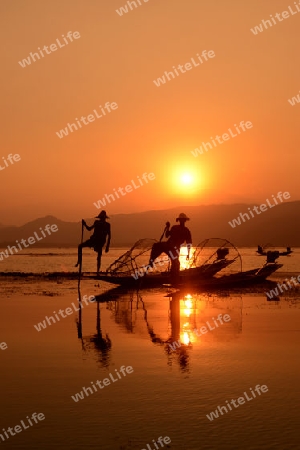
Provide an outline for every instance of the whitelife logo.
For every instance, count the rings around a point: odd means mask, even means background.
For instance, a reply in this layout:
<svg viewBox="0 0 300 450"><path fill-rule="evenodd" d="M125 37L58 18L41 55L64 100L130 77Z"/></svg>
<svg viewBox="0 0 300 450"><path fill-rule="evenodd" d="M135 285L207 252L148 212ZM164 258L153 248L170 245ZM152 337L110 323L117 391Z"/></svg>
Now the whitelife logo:
<svg viewBox="0 0 300 450"><path fill-rule="evenodd" d="M8 344L7 346L6 342L1 342L0 345L0 349L2 350L6 350L8 348Z"/></svg>
<svg viewBox="0 0 300 450"><path fill-rule="evenodd" d="M144 4L140 2L142 1L141 0L138 0L134 1L127 1L127 5L125 5L116 10L116 11L119 16L123 16L123 14L125 14L129 12L128 7L129 5L130 10L134 10L133 9L132 5L134 5L134 8L138 8L138 6L142 6ZM150 0L142 0L145 2L143 3L147 3Z"/></svg>
<svg viewBox="0 0 300 450"><path fill-rule="evenodd" d="M71 305L74 308L69 307L64 310L60 309L57 314L56 311L53 311L53 315L55 315L56 319L52 316L48 317L49 316L45 316L45 320L42 321L44 322L40 322L36 325L34 325L34 328L39 332L42 330L47 328L47 325L52 325L52 323L56 323L56 320L61 321L58 315L59 313L62 318L65 318L70 315L75 311L75 312L80 310L80 308L76 308L76 306L73 301ZM90 303L94 303L96 299L96 297L91 295L87 301L87 295L84 295L81 302L81 309L83 309L83 301L87 307ZM80 301L79 299L78 297L78 301Z"/></svg>
<svg viewBox="0 0 300 450"><path fill-rule="evenodd" d="M144 450L159 450L159 449L164 447L164 443L165 444L167 445L171 443L171 439L167 436L163 438L161 435L156 442L154 439L152 440L154 444L155 448L150 447L150 444L146 444L147 448L148 449L141 449ZM157 445L159 442L160 446L160 447Z"/></svg>
<svg viewBox="0 0 300 450"><path fill-rule="evenodd" d="M134 180L131 180L131 184L126 185L125 188L120 187L117 189L113 188L113 193L109 194L105 194L105 196L101 199L96 202L92 203L97 207L95 208L100 209L106 206L107 202L110 203L110 202L120 198L118 192L123 196L124 196L128 193L132 192L133 188L137 189L143 186L143 181L141 179L142 178L147 185L149 179L151 181L155 179L155 177L154 173L144 173L140 179L139 175L137 177L139 184L140 185L135 184ZM115 194L116 198L114 196Z"/></svg>
<svg viewBox="0 0 300 450"><path fill-rule="evenodd" d="M199 336L206 334L209 330L211 331L219 327L220 323L222 325L225 323L223 322L229 322L231 319L230 315L226 314L225 315L219 314L216 320L213 316L212 320L216 326L211 328L211 324L207 321L206 323L207 327L206 326L202 326L199 330L195 328L192 332ZM174 341L172 344L168 344L172 351L175 351L176 349L181 347L181 343L179 339L178 341ZM216 322L217 319L219 323L219 324Z"/></svg>
<svg viewBox="0 0 300 450"><path fill-rule="evenodd" d="M261 33L266 29L273 26L294 15L300 12L300 0L299 1L299 3L294 2L295 7L294 11L291 6L287 6L289 11L284 11L281 13L277 13L275 14L276 20L271 13L271 16L270 14L271 20L262 20L261 24L257 26L254 27L254 29L250 29L253 34L256 35L259 33Z"/></svg>
<svg viewBox="0 0 300 450"><path fill-rule="evenodd" d="M21 158L19 154L13 154L15 155L10 154L5 158L6 157L2 157L4 163L4 167L3 168L0 164L0 171L3 170L11 165L13 165L15 160L15 162L17 162L21 160ZM8 162L9 160L9 164Z"/></svg>
<svg viewBox="0 0 300 450"><path fill-rule="evenodd" d="M51 232L57 232L58 228L56 224L51 225L47 224L43 230L40 226L42 237L38 237L40 236L35 231L34 234L35 237L30 236L32 237L27 238L28 244L27 246L26 241L26 239L21 239L21 244L17 239L16 242L17 246L18 244L19 250L18 249L14 246L8 246L6 250L4 252L0 252L0 261L2 261L4 256L6 258L14 254L12 250L16 253L17 253L21 250L23 250L22 246L22 244L24 248L30 247L28 246L36 243L36 240L39 241L47 237L47 236L44 231L47 231L48 235L51 235ZM8 253L9 250L10 254L10 255Z"/></svg>
<svg viewBox="0 0 300 450"><path fill-rule="evenodd" d="M164 259L157 260L153 262L153 266L149 265L150 264L142 266L140 269L135 270L135 271L134 275L132 272L131 276L136 280L140 277L142 277L149 272L153 272L158 266L165 266L166 263L170 258L168 260ZM170 252L172 261L173 260L176 259L175 258L171 251ZM180 255L180 254L177 248L177 254Z"/></svg>
<svg viewBox="0 0 300 450"><path fill-rule="evenodd" d="M230 411L232 410L232 409L228 401L226 400L227 405L225 406L218 406L218 408L214 411L207 415L205 416L211 421L219 417L219 412L220 412L222 416L223 414L224 409L226 413L228 413L227 406ZM252 398L248 396L246 392L244 392L245 397L239 397L238 399L234 400L232 399L230 403L236 408L237 408L245 403L245 398L246 398L247 401L252 401L252 400L257 397L251 387L250 389L252 396ZM262 391L262 393L264 393L268 392L268 387L265 385L259 386L261 385L256 385L255 390L260 397ZM234 403L238 401L238 404Z"/></svg>
<svg viewBox="0 0 300 450"><path fill-rule="evenodd" d="M20 421L22 425L16 425L14 428L10 427L6 430L3 427L3 434L0 434L1 441L5 441L4 434L7 439L11 436L15 436L17 432L18 433L22 432L22 431L27 429L31 427L25 425L27 424L22 420ZM26 417L28 422L30 426L34 425L31 420L32 419L37 425L38 421L40 421L44 420L46 416L42 413L33 413L30 419L28 416ZM10 435L9 437L8 433L9 431ZM15 433L13 431L14 429Z"/></svg>
<svg viewBox="0 0 300 450"><path fill-rule="evenodd" d="M266 199L267 206L266 204L262 204L258 207L259 206L253 206L253 211L255 211L257 215L261 214L261 212L265 212L268 208L267 205L268 205L270 209L279 204L273 194L272 196L275 204L271 205L269 201L269 199ZM238 225L241 225L241 219L242 219L244 223L246 221L245 217L246 215L247 220L250 220L250 217L248 213L240 213L238 218L228 222L232 228L234 228ZM290 198L290 196L289 192L278 192L277 197L281 202L282 204L284 198L285 201L286 200ZM249 207L248 206L249 214L250 212L252 218L255 217L253 213Z"/></svg>
<svg viewBox="0 0 300 450"><path fill-rule="evenodd" d="M207 52L205 49L201 54L201 57L198 52L197 54L197 58L200 63L197 63L194 58L191 58L191 63L189 62L185 63L185 65L178 65L177 67L173 66L174 72L172 71L169 72L165 71L163 76L153 81L156 86L159 87L163 84L165 84L167 80L168 81L175 78L174 71L177 77L181 74L185 73L190 70L194 67L200 66L204 62L202 58L206 61L208 61L208 58L213 58L215 57L215 53L211 50ZM172 78L169 78L171 74ZM180 72L177 71L179 70Z"/></svg>
<svg viewBox="0 0 300 450"><path fill-rule="evenodd" d="M37 53L34 53L30 52L29 56L21 61L19 61L20 66L24 68L27 66L31 65L31 60L36 63L36 57L38 61L39 60L41 59L40 54L41 55L43 59L45 56L43 52L43 51L47 54L51 54L51 52L55 52L58 48L62 48L69 44L68 40L67 39L68 38L70 42L73 42L73 37L75 40L80 38L81 37L78 31L73 32L69 31L67 34L67 38L63 35L62 34L63 41L64 39L65 44L63 44L58 40L60 39L56 39L58 46L56 44L52 44L49 46L44 46L42 50L41 50L39 46L38 48L40 55ZM48 48L50 48L49 52Z"/></svg>
<svg viewBox="0 0 300 450"><path fill-rule="evenodd" d="M106 102L103 109L101 104L99 106L102 113L99 115L97 111L94 109L93 111L96 115L90 114L87 116L81 116L81 119L75 118L77 122L78 126L74 123L68 123L66 128L63 129L58 132L56 132L56 135L61 139L65 136L69 136L69 131L73 133L73 131L77 131L79 126L79 128L82 128L80 121L85 125L89 125L88 124L95 121L95 117L96 116L97 119L102 118L102 114L105 116L106 114L104 108L110 113L112 109L113 110L117 109L118 107L117 103L115 102L109 103L111 102Z"/></svg>
<svg viewBox="0 0 300 450"><path fill-rule="evenodd" d="M76 403L80 400L84 399L85 395L89 397L89 393L92 394L98 391L97 387L95 386L94 382L91 382L93 389L90 387L83 387L83 391L79 392L81 393L76 393L75 396L71 396L71 397ZM105 387L111 384L110 378L115 384L119 379L123 379L117 369L115 369L116 374L119 378L114 378L113 374L109 373L110 380L109 378L104 378L102 382L98 380L97 379L96 384L100 389L101 391ZM134 370L133 370L132 366L127 366L126 369L124 365L119 369L123 376L124 377L126 377L126 371L128 373L127 374L131 374ZM104 385L103 387L101 383L105 384Z"/></svg>
<svg viewBox="0 0 300 450"><path fill-rule="evenodd" d="M286 278L286 280L287 286L284 282L281 284L282 283L277 283L277 287L273 290L271 290L268 292L266 292L267 297L270 299L275 298L279 296L279 294L284 292L282 288L283 287L284 287L286 291L293 288L294 287L298 287L298 286L300 282L300 274L299 276L298 274L297 279L296 278L292 276L288 281ZM290 284L290 281L294 283L294 286ZM289 287L287 287L288 284ZM280 289L280 293L279 291Z"/></svg>
<svg viewBox="0 0 300 450"><path fill-rule="evenodd" d="M226 141L241 134L241 130L244 132L253 127L252 123L248 120L247 122L241 121L239 125L234 124L235 130L238 134L234 134L230 127L228 130L227 129L228 133L224 133L222 136L216 135L215 139L212 137L210 138L215 148L218 144L222 144ZM203 154L205 149L206 153L208 150L213 148L210 142L202 142L202 145L194 150L191 150L191 152L194 157L198 157L198 155Z"/></svg>
<svg viewBox="0 0 300 450"><path fill-rule="evenodd" d="M298 95L297 93L297 96L293 97L291 98L293 99L288 99L288 102L293 106L295 106L295 104L299 104L300 102L300 90Z"/></svg>

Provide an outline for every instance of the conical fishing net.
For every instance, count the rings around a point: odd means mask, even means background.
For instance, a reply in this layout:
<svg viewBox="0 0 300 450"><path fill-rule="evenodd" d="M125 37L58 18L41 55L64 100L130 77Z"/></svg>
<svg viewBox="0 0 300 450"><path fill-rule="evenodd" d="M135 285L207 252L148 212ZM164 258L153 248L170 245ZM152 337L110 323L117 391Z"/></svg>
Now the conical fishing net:
<svg viewBox="0 0 300 450"><path fill-rule="evenodd" d="M202 267L203 272L210 270L212 265L223 265L222 274L238 272L242 271L242 261L241 256L238 250L231 242L226 239L220 238L209 238L204 240L191 250L191 254L189 267Z"/></svg>
<svg viewBox="0 0 300 450"><path fill-rule="evenodd" d="M135 243L131 249L127 251L116 260L107 268L107 272L113 275L130 275L134 273L141 267L147 263L149 259L152 246L158 240L147 238L139 240Z"/></svg>
<svg viewBox="0 0 300 450"><path fill-rule="evenodd" d="M190 253L190 257L187 261L187 247L181 247L180 252L180 270L201 268L201 272L213 275L222 270L223 275L226 271L231 273L242 270L241 263L241 258L239 253L235 246L225 239L217 238L206 239L196 246L192 247ZM107 271L110 275L119 276L126 276L138 273L142 275L149 272L164 272L170 270L171 262L170 258L164 253L159 256L154 262L153 269L148 264L152 245L158 240L146 238L136 242L131 249L127 251L122 255L108 267Z"/></svg>

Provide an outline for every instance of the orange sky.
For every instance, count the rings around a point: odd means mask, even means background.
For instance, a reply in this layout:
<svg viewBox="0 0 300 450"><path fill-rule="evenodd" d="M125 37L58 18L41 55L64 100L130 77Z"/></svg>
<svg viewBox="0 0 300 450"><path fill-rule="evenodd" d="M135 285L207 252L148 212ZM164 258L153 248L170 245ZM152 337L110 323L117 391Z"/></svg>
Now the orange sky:
<svg viewBox="0 0 300 450"><path fill-rule="evenodd" d="M78 220L96 215L98 211L93 203L146 172L155 174L156 179L109 204L106 209L111 214L207 203L261 202L280 191L289 191L293 200L299 200L299 134L300 104L291 107L287 100L298 94L300 88L299 55L300 12L255 36L250 30L262 20L295 6L293 0L275 0L271 2L230 0L215 1L189 0L150 0L121 17L114 11L127 3L123 0L74 2L70 0L45 2L2 0L0 8L1 34L1 137L0 166L6 155L18 153L22 159L0 171L1 201L0 223L19 224L51 213L64 220ZM242 120L252 122L254 127L196 158L190 153L204 141L224 133ZM91 114L107 102L116 102L119 108L61 139L55 133L77 118ZM215 57L158 87L152 81L179 64L184 65L204 50L214 50ZM80 38L24 68L18 62L45 45L49 46L69 31L79 31ZM198 184L191 190L174 184L183 171L192 171Z"/></svg>

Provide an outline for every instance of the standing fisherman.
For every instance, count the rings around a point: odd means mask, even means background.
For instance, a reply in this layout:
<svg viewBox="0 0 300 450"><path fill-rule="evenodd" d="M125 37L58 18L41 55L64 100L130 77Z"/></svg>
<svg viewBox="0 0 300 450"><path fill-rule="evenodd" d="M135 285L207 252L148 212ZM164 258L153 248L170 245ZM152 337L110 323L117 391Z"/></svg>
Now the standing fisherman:
<svg viewBox="0 0 300 450"><path fill-rule="evenodd" d="M86 241L82 243L78 246L78 260L75 266L76 267L82 263L82 248L87 247L93 248L98 254L97 259L97 275L99 275L100 268L101 264L102 251L106 242L105 254L109 251L110 242L111 238L111 229L110 224L105 220L110 218L106 215L106 211L102 210L96 218L97 219L92 226L88 226L84 220L82 220L82 223L89 232L94 228L94 232L90 238Z"/></svg>
<svg viewBox="0 0 300 450"><path fill-rule="evenodd" d="M187 259L188 261L190 253L190 249L192 246L192 239L190 230L184 225L186 221L191 220L183 212L176 218L176 222L179 222L179 225L174 225L170 230L170 223L168 222L166 223L165 236L170 239L165 242L158 242L153 244L150 257L149 264L152 268L154 265L154 260L162 253L166 253L171 259L171 273L175 279L178 275L180 270L180 260L179 262L180 246L186 241L188 252Z"/></svg>

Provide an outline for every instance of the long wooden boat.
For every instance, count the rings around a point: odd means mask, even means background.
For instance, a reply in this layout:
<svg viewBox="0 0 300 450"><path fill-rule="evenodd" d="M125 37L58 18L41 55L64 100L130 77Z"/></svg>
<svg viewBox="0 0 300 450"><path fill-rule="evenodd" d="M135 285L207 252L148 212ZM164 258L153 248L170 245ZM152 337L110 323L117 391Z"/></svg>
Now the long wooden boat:
<svg viewBox="0 0 300 450"><path fill-rule="evenodd" d="M146 274L135 279L132 275L124 273L114 274L105 272L100 274L96 279L127 288L136 288L140 289L160 287L165 285L180 286L196 286L200 288L211 288L226 287L245 286L260 283L277 270L282 267L282 264L274 263L268 263L261 268L220 276L213 276L207 272L203 271L202 267L188 269L180 271L179 276L176 280L172 279L170 272L152 273ZM221 264L218 264L220 270ZM218 268L214 267L215 271Z"/></svg>
<svg viewBox="0 0 300 450"><path fill-rule="evenodd" d="M176 280L171 276L170 267L167 265L161 269L156 263L154 270L149 266L145 266L146 257L149 259L150 250L155 240L149 239L143 239L136 242L133 247L122 255L107 268L106 272L101 272L96 279L127 288L139 289L160 287L165 285L206 288L242 286L261 282L282 266L274 261L267 261L263 267L242 272L242 258L237 248L226 239L214 238L210 238L203 241L195 247L188 267L180 271ZM235 262L239 265L240 269L236 268ZM230 266L230 272L227 270Z"/></svg>

